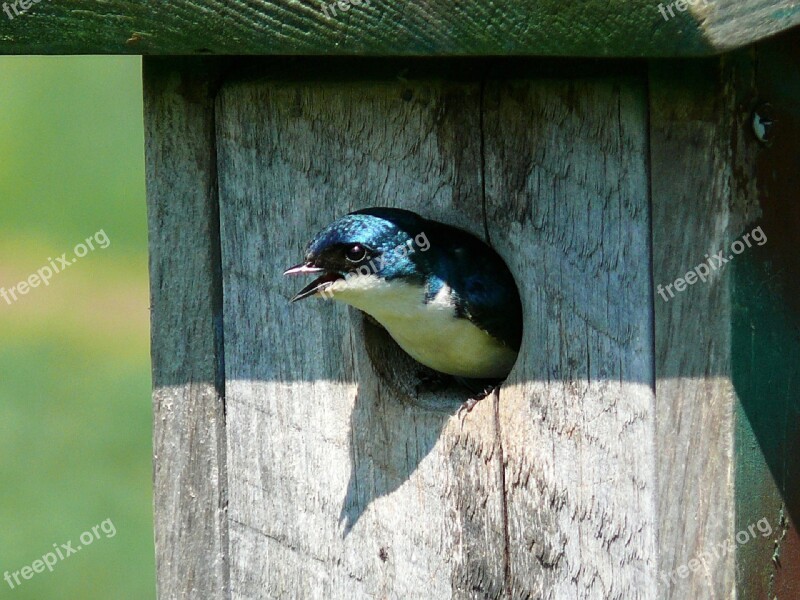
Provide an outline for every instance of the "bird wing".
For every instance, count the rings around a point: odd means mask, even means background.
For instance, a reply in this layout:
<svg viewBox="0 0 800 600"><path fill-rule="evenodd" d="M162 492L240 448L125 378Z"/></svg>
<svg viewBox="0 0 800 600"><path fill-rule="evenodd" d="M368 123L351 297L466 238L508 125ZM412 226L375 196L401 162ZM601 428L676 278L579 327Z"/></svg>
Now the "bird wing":
<svg viewBox="0 0 800 600"><path fill-rule="evenodd" d="M490 247L468 232L448 226L441 226L428 235L440 251L436 255L441 258L429 267L435 274L429 286L428 296L434 297L445 283L450 287L457 315L468 320L514 350L519 350L521 342L522 322L522 311L515 281L501 257Z"/></svg>

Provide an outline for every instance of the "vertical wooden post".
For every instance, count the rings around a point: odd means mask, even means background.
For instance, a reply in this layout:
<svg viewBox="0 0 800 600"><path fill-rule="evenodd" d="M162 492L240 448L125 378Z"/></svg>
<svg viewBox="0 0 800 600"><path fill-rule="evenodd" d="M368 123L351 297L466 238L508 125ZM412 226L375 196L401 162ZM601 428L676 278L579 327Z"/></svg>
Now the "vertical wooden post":
<svg viewBox="0 0 800 600"><path fill-rule="evenodd" d="M508 261L517 278L524 301L526 331L518 365L501 394L497 419L503 457L511 584L506 589L514 598L656 597L656 458L654 409L652 302L650 288L650 214L648 208L646 90L643 81L634 76L567 80L532 80L493 84L486 103L486 204L492 242Z"/></svg>
<svg viewBox="0 0 800 600"><path fill-rule="evenodd" d="M657 446L661 448L658 487L661 552L658 566L664 598L731 597L734 593L735 552L718 552L718 544L728 542L734 529L734 393L731 381L731 311L729 270L714 271L707 280L677 291L673 282L707 260L706 256L728 247L744 221L735 210L731 153L734 112L732 89L724 93L718 60L696 63L672 63L652 65L650 80L650 143L654 250L653 271L656 335ZM700 555L704 558L701 568L694 568Z"/></svg>
<svg viewBox="0 0 800 600"><path fill-rule="evenodd" d="M737 394L737 467L736 472L737 532L748 528L761 514L770 522L770 535L760 534L739 549L737 560L737 592L739 597L800 598L800 460L800 330L800 204L797 200L800 187L800 31L796 30L760 43L731 66L748 75L742 88L740 113L746 134L749 161L744 161L747 177L737 177L750 183L746 198L751 205L757 200L758 220L749 222L743 233L759 228L767 240L748 249L733 263L732 278L733 320L732 337L733 381ZM755 113L773 118L774 124L766 144L757 142L749 127Z"/></svg>
<svg viewBox="0 0 800 600"><path fill-rule="evenodd" d="M154 392L154 487L158 593L160 598L229 598L228 523L226 508L226 457L220 264L214 123L215 70L212 63L195 59L146 59L144 77L151 293L152 345Z"/></svg>

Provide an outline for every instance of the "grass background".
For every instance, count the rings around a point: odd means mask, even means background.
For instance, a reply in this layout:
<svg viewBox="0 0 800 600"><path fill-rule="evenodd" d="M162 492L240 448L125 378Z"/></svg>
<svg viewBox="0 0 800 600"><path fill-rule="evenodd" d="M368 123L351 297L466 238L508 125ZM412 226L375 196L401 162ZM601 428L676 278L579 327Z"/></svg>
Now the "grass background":
<svg viewBox="0 0 800 600"><path fill-rule="evenodd" d="M109 518L117 529L115 537L101 539L12 590L0 579L0 598L31 599L146 599L155 597L153 537L152 533L151 428L148 288L140 59L136 57L0 57L0 287L11 287L90 236L102 228L112 242L108 249L97 249L54 278L49 286L35 288L10 306L0 298L0 577L30 564L57 545L72 540L76 547L81 533Z"/></svg>

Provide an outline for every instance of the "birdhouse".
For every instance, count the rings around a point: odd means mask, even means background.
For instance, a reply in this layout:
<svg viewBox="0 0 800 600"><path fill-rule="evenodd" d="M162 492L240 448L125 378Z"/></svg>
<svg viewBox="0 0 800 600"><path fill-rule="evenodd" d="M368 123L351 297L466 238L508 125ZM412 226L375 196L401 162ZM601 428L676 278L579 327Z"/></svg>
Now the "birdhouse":
<svg viewBox="0 0 800 600"><path fill-rule="evenodd" d="M0 50L15 53L144 53L144 91L152 299L155 513L159 598L791 598L800 595L800 460L799 232L800 48L800 7L787 0L570 3L533 1L399 3L383 0L158 3L51 1L3 25ZM371 206L398 207L467 230L494 247L513 274L523 303L523 345L506 383L461 419L456 413L465 392L447 381L429 386L429 373L404 353L378 324L354 309L323 300L289 304L298 282L282 277L318 231L345 213Z"/></svg>

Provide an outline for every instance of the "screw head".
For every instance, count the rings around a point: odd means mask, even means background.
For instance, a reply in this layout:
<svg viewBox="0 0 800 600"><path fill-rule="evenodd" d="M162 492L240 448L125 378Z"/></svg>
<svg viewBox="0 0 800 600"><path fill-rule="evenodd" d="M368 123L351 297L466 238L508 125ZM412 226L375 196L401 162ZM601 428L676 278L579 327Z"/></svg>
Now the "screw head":
<svg viewBox="0 0 800 600"><path fill-rule="evenodd" d="M753 131L757 139L763 144L767 144L772 141L775 132L774 127L776 123L775 115L773 107L768 103L762 103L753 111L752 120L752 125Z"/></svg>

